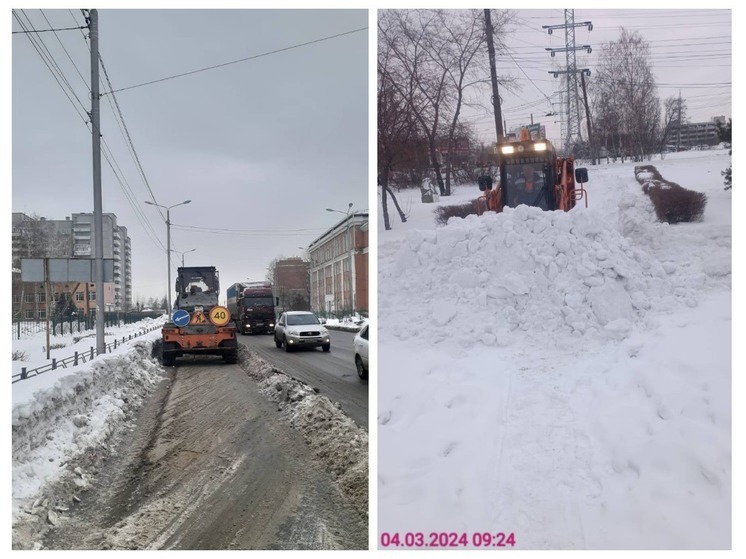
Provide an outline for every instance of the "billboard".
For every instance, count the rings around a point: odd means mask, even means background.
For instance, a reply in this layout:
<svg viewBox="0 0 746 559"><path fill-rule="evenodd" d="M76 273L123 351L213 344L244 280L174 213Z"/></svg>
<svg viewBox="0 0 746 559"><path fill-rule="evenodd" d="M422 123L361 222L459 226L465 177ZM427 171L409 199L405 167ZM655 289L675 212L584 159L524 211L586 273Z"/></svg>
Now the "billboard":
<svg viewBox="0 0 746 559"><path fill-rule="evenodd" d="M26 282L94 282L96 279L97 261L93 259L44 258L21 259L21 281ZM113 282L114 259L103 259L104 282ZM47 279L44 275L44 260L47 260Z"/></svg>

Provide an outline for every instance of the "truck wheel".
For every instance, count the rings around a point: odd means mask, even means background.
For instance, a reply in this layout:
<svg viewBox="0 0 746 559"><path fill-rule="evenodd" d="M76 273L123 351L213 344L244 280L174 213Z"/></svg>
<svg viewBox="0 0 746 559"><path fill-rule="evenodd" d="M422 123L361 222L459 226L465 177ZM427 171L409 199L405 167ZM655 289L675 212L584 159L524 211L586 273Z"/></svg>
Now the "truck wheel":
<svg viewBox="0 0 746 559"><path fill-rule="evenodd" d="M275 337L274 341L277 348L281 348L282 346L282 341L279 340Z"/></svg>
<svg viewBox="0 0 746 559"><path fill-rule="evenodd" d="M171 366L175 365L176 357L176 353L172 350L176 350L177 344L174 342L165 342L162 344L161 357L161 362L163 366Z"/></svg>
<svg viewBox="0 0 746 559"><path fill-rule="evenodd" d="M330 350L330 344L323 344L322 346L322 350L325 352L329 352Z"/></svg>
<svg viewBox="0 0 746 559"><path fill-rule="evenodd" d="M291 351L291 347L290 346L287 342L287 340L285 336L283 336L282 344L283 348L286 352L290 352Z"/></svg>
<svg viewBox="0 0 746 559"><path fill-rule="evenodd" d="M233 348L223 354L223 358L227 364L233 364L237 363L238 359L238 353L237 348Z"/></svg>

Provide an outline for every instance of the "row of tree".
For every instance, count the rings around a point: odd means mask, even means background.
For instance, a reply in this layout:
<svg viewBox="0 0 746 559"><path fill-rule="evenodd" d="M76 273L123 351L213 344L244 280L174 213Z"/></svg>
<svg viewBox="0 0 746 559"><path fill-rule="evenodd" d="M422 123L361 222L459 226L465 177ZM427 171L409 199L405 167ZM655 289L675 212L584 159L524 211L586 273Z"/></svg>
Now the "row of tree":
<svg viewBox="0 0 746 559"><path fill-rule="evenodd" d="M483 10L386 10L379 12L378 31L378 138L379 184L382 188L384 205L389 195L395 200L389 184L394 169L429 169L441 196L450 196L457 143L477 145L473 129L460 119L463 107L478 105L489 82L488 59L485 55L487 38ZM495 11L492 17L495 43L499 46L510 19L508 12ZM390 229L386 210L384 214L385 227ZM502 85L512 85L505 80L501 80ZM401 218L406 217L397 205Z"/></svg>

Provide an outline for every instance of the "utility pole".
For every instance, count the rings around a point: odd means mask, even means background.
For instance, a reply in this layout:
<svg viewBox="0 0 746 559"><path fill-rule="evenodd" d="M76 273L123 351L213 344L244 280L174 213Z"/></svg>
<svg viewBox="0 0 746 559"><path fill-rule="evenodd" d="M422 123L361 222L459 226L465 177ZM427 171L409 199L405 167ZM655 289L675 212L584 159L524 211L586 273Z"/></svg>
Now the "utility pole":
<svg viewBox="0 0 746 559"><path fill-rule="evenodd" d="M593 28L591 21L575 23L574 10L565 9L565 25L546 25L541 27L551 35L554 29L565 29L565 48L546 48L553 58L557 52L566 52L566 68L564 72L551 72L556 74L561 73L566 74L566 101L567 105L565 139L565 151L569 154L574 143L583 139L580 133L580 116L576 57L575 53L579 50L586 50L589 54L593 51L590 45L576 46L575 27L587 27L590 32Z"/></svg>
<svg viewBox="0 0 746 559"><path fill-rule="evenodd" d="M488 48L491 77L493 109L496 129L496 140L498 143L504 138L504 129L502 125L502 118L496 71L496 63L493 36L493 29L491 21L490 9L484 9L484 14L486 30L486 36Z"/></svg>
<svg viewBox="0 0 746 559"><path fill-rule="evenodd" d="M93 170L94 212L94 235L95 245L94 250L95 266L96 304L96 342L97 354L105 353L104 314L104 281L103 248L102 188L101 184L100 113L99 73L98 24L98 16L96 8L89 11L89 21L91 56L91 99L92 147Z"/></svg>
<svg viewBox="0 0 746 559"><path fill-rule="evenodd" d="M590 75L590 70L584 69L580 71L580 74L586 115L586 119L588 138L589 147L591 155L592 165L596 165L596 158L594 146L592 139L592 124L586 86L585 77L586 75Z"/></svg>
<svg viewBox="0 0 746 559"><path fill-rule="evenodd" d="M676 150L678 153L680 149L681 139L681 91L679 88L679 93L677 107L677 114L678 112L677 121L678 124L677 129L678 133L677 134L677 143Z"/></svg>
<svg viewBox="0 0 746 559"><path fill-rule="evenodd" d="M171 297L171 252L172 252L170 240L171 236L170 231L171 222L170 221L170 209L182 205L190 203L192 200L185 200L183 202L169 206L162 205L149 201L143 201L146 204L166 209L167 244L166 250L167 256L167 275L168 279L167 298L167 313L170 318L172 310Z"/></svg>
<svg viewBox="0 0 746 559"><path fill-rule="evenodd" d="M46 337L46 359L50 360L50 343L49 320L50 311L49 290L49 274L48 267L49 269L48 258L44 258L43 262L44 270L45 307Z"/></svg>
<svg viewBox="0 0 746 559"><path fill-rule="evenodd" d="M596 161L592 139L592 125L586 87L585 78L586 75L590 75L590 69L576 69L571 73L580 74L585 108L588 137L589 150L591 151L592 164L595 165ZM565 74L569 75L571 72L567 70L556 70L547 72L551 74L556 78L561 74Z"/></svg>

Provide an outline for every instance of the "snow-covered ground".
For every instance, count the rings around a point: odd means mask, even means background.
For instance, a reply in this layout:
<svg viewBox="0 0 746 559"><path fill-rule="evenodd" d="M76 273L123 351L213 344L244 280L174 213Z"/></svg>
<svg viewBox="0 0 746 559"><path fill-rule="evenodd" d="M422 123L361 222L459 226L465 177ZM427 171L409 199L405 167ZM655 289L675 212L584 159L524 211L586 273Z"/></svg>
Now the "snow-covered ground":
<svg viewBox="0 0 746 559"><path fill-rule="evenodd" d="M379 228L378 339L378 534L425 533L458 532L514 533L517 549L731 548L731 191L724 191L720 172L731 163L726 150L674 154L653 162L665 179L709 195L703 222L670 226L655 222L652 206L633 176L634 163L589 166L589 206L562 213L522 207L480 217L454 218L445 226L435 226L434 205L419 203L419 191L399 193L400 204L411 209L407 224L391 214L392 231ZM439 204L458 204L479 195L476 185L466 185Z"/></svg>
<svg viewBox="0 0 746 559"><path fill-rule="evenodd" d="M56 481L67 471L66 467L74 457L91 448L106 447L107 439L114 429L131 419L130 414L149 393L159 380L162 369L151 356L152 341L160 337L160 326L165 318L149 319L133 324L106 328L106 344L133 335L133 339L90 361L46 372L12 384L12 492L13 498L12 517L14 522L26 510L32 510L35 498L45 486ZM12 340L12 351L25 354L23 361L12 360L12 374L18 374L24 366L30 370L46 363L46 337L44 332ZM60 360L78 353L88 353L91 345L96 346L94 331L50 337L50 356ZM81 472L79 484L85 486L87 477Z"/></svg>

